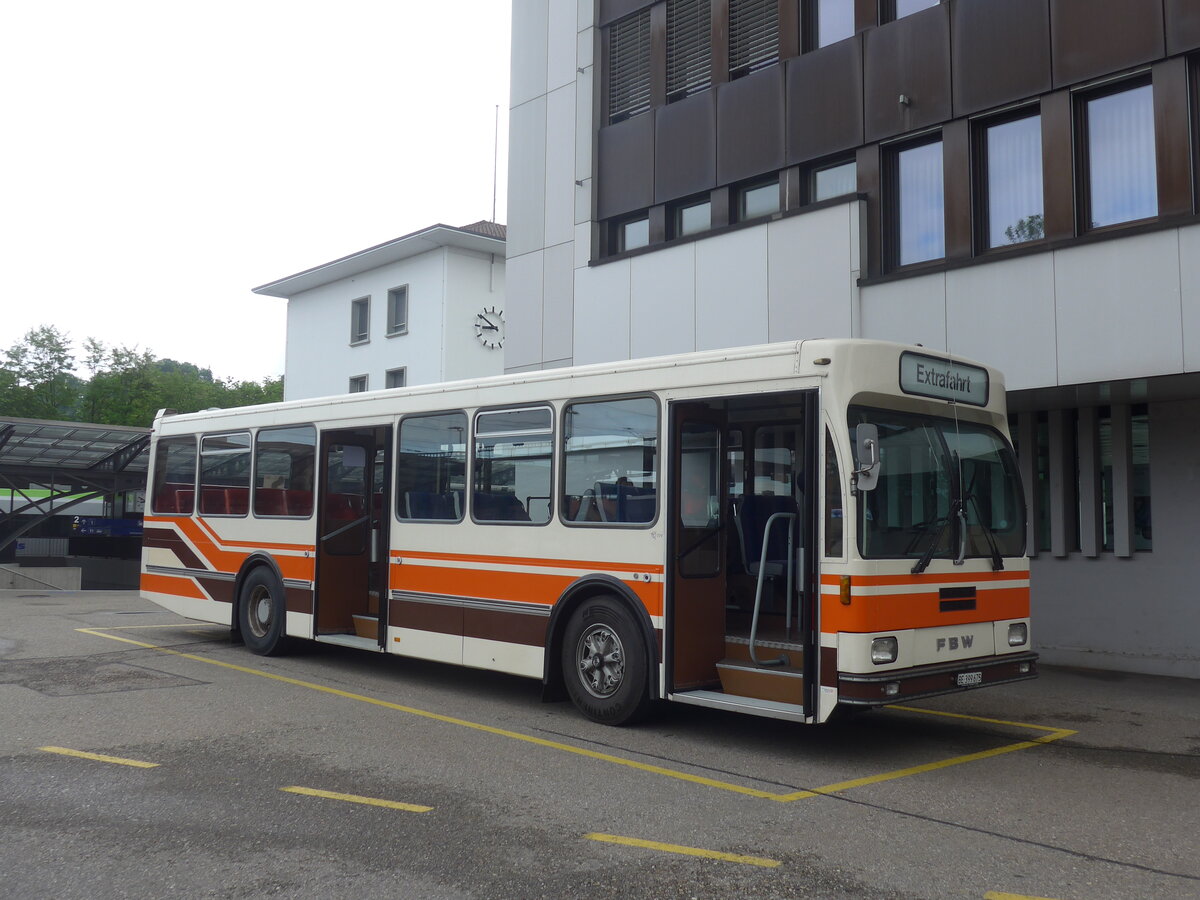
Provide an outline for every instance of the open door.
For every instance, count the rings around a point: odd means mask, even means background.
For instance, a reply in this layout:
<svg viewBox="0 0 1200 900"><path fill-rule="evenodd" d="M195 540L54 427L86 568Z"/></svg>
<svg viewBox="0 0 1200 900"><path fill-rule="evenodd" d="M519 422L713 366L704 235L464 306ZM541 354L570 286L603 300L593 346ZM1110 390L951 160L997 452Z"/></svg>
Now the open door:
<svg viewBox="0 0 1200 900"><path fill-rule="evenodd" d="M391 426L322 432L321 443L316 570L316 615L315 632L317 637L341 636L340 642L381 647L386 628L388 543Z"/></svg>
<svg viewBox="0 0 1200 900"><path fill-rule="evenodd" d="M673 690L680 691L719 685L717 665L724 655L727 535L723 436L725 428L725 414L704 404L676 404L671 407L671 539L669 543L672 561L671 582L671 682Z"/></svg>

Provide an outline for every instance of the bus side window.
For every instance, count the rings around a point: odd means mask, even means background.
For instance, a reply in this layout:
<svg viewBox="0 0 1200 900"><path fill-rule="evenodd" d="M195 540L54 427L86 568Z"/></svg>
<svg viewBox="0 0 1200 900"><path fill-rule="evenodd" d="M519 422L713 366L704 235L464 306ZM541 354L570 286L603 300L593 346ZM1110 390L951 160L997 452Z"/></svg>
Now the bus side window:
<svg viewBox="0 0 1200 900"><path fill-rule="evenodd" d="M409 416L400 423L396 469L396 514L399 519L430 521L457 522L463 518L465 490L467 417L462 411L430 415Z"/></svg>
<svg viewBox="0 0 1200 900"><path fill-rule="evenodd" d="M825 557L842 557L844 552L843 545L844 506L840 473L831 432L827 429L825 447L825 508L824 512L825 542Z"/></svg>
<svg viewBox="0 0 1200 900"><path fill-rule="evenodd" d="M151 508L156 513L190 515L194 507L196 463L196 440L194 436L162 438L158 441L155 456L155 469Z"/></svg>
<svg viewBox="0 0 1200 900"><path fill-rule="evenodd" d="M255 447L255 486L253 504L255 517L271 516L310 517L313 511L313 486L315 466L316 432L313 426L296 426L292 427L260 429L256 436Z"/></svg>
<svg viewBox="0 0 1200 900"><path fill-rule="evenodd" d="M574 402L565 407L564 414L562 518L575 524L647 524L653 522L657 513L658 405L651 397L636 397L627 399Z"/></svg>

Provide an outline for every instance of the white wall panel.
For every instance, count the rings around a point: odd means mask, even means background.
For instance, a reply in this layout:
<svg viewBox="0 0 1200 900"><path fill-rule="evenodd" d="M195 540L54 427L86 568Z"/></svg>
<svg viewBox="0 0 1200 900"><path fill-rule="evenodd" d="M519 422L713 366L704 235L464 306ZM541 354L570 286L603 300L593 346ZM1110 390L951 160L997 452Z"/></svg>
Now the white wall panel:
<svg viewBox="0 0 1200 900"><path fill-rule="evenodd" d="M579 73L575 85L576 100L575 107L576 122L575 145L575 180L591 179L592 172L593 150L592 120L594 67L588 66L583 72ZM585 36L590 44L592 30L580 35L580 41L584 42ZM583 211L590 216L590 207Z"/></svg>
<svg viewBox="0 0 1200 900"><path fill-rule="evenodd" d="M506 326L505 355L504 364L507 371L541 364L543 304L543 252L539 251L508 259L507 263L505 312Z"/></svg>
<svg viewBox="0 0 1200 900"><path fill-rule="evenodd" d="M558 0L549 4L548 19L547 80L547 89L551 91L572 83L576 74L577 25L577 10L569 3Z"/></svg>
<svg viewBox="0 0 1200 900"><path fill-rule="evenodd" d="M697 349L714 349L767 342L767 228L747 228L696 242Z"/></svg>
<svg viewBox="0 0 1200 900"><path fill-rule="evenodd" d="M549 11L550 0L512 0L512 11L510 83L510 106L516 107L547 92L547 80ZM562 5L562 0L556 0L555 5Z"/></svg>
<svg viewBox="0 0 1200 900"><path fill-rule="evenodd" d="M547 248L544 255L543 282L542 360L553 360L572 356L572 332L574 297L574 274L573 243L567 243Z"/></svg>
<svg viewBox="0 0 1200 900"><path fill-rule="evenodd" d="M946 350L946 297L945 274L940 272L917 277L860 288L861 318L861 337L914 344L919 343L932 349Z"/></svg>
<svg viewBox="0 0 1200 900"><path fill-rule="evenodd" d="M550 92L546 97L545 176L545 247L572 241L574 232L576 200L575 169L575 143L576 133L575 110L575 90L573 85Z"/></svg>
<svg viewBox="0 0 1200 900"><path fill-rule="evenodd" d="M510 110L507 255L511 258L531 251L541 249L545 232L546 178L546 97L541 96Z"/></svg>
<svg viewBox="0 0 1200 900"><path fill-rule="evenodd" d="M630 358L630 261L626 259L599 266L575 269L574 348L574 362L579 365Z"/></svg>
<svg viewBox="0 0 1200 900"><path fill-rule="evenodd" d="M1054 308L1054 260L1052 254L1042 253L948 272L946 276L947 347L956 354L994 365L1003 372L1009 390L1057 385L1057 347Z"/></svg>
<svg viewBox="0 0 1200 900"><path fill-rule="evenodd" d="M1181 285L1181 323L1183 346L1183 363L1186 371L1200 371L1200 226L1192 226L1178 230Z"/></svg>
<svg viewBox="0 0 1200 900"><path fill-rule="evenodd" d="M631 358L637 358L686 352L696 350L696 248L700 242L692 242L655 253L631 258L631 317L630 342Z"/></svg>
<svg viewBox="0 0 1200 900"><path fill-rule="evenodd" d="M853 253L857 245L857 220L851 213L856 204L850 203L780 220L767 225L769 274L769 317L768 340L775 341L823 337L851 337L852 314L858 265Z"/></svg>
<svg viewBox="0 0 1200 900"><path fill-rule="evenodd" d="M1180 372L1183 358L1180 335L1180 287L1179 246L1175 231L1165 231L1067 249L1055 252L1056 304L1060 383L1068 384Z"/></svg>
<svg viewBox="0 0 1200 900"><path fill-rule="evenodd" d="M595 0L577 0L578 19L577 21L578 29L581 31L595 24Z"/></svg>
<svg viewBox="0 0 1200 900"><path fill-rule="evenodd" d="M575 225L575 233L573 247L575 268L586 267L590 261L592 225L589 220Z"/></svg>

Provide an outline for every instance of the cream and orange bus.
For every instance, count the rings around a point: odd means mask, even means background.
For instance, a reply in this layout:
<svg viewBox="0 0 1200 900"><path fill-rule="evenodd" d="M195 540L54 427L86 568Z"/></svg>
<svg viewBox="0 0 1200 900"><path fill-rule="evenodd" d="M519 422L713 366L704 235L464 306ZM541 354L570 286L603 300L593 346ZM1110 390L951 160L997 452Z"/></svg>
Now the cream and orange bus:
<svg viewBox="0 0 1200 900"><path fill-rule="evenodd" d="M587 717L610 724L630 723L662 699L810 723L825 722L838 708L875 706L1033 677L1023 494L1007 430L1002 376L992 369L919 347L860 340L813 340L187 414L159 413L154 425L141 583L143 596L186 617L230 626L256 654L280 654L292 640L304 639L542 679L547 698L568 696Z"/></svg>

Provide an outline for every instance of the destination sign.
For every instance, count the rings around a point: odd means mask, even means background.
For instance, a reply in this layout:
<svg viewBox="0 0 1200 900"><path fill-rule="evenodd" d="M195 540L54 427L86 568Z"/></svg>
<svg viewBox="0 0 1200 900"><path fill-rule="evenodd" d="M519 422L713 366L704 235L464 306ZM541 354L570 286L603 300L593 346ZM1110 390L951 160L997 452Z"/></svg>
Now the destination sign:
<svg viewBox="0 0 1200 900"><path fill-rule="evenodd" d="M985 406L989 396L988 372L980 367L910 352L902 352L900 360L900 389L909 394Z"/></svg>

